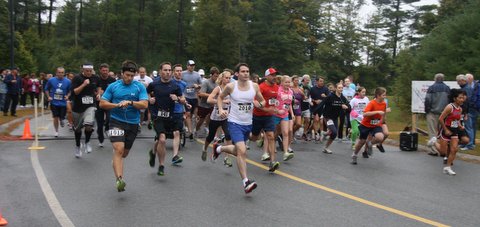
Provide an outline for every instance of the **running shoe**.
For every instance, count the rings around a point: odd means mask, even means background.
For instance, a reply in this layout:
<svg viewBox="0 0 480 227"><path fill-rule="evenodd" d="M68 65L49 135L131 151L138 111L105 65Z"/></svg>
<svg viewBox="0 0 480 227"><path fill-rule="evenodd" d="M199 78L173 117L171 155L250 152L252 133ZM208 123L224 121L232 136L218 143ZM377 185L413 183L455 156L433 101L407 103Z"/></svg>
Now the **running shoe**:
<svg viewBox="0 0 480 227"><path fill-rule="evenodd" d="M274 172L279 168L280 163L278 161L276 162L270 162L269 166L269 170L268 171L273 173Z"/></svg>
<svg viewBox="0 0 480 227"><path fill-rule="evenodd" d="M151 149L148 151L149 157L149 164L151 168L152 166L152 169L155 165L155 154L153 153L153 149Z"/></svg>
<svg viewBox="0 0 480 227"><path fill-rule="evenodd" d="M326 148L324 148L323 153L330 154L334 153L330 150L331 149Z"/></svg>
<svg viewBox="0 0 480 227"><path fill-rule="evenodd" d="M456 175L456 173L452 170L450 166L445 167L443 169L443 173L450 175Z"/></svg>
<svg viewBox="0 0 480 227"><path fill-rule="evenodd" d="M207 151L203 150L205 151L202 151L202 153L201 157L202 161L206 161L207 157Z"/></svg>
<svg viewBox="0 0 480 227"><path fill-rule="evenodd" d="M445 157L443 159L443 164L447 164L448 159L449 158Z"/></svg>
<svg viewBox="0 0 480 227"><path fill-rule="evenodd" d="M372 156L373 151L372 146L373 146L371 142L369 142L371 141L367 142L366 146L366 150L369 156Z"/></svg>
<svg viewBox="0 0 480 227"><path fill-rule="evenodd" d="M212 147L213 147L213 151L211 157L211 161L213 162L217 159L220 154L221 153L217 153L217 150L216 152L218 146L221 146L217 143L218 142L214 143Z"/></svg>
<svg viewBox="0 0 480 227"><path fill-rule="evenodd" d="M62 120L60 121L60 125L62 128L66 125L65 124L64 120Z"/></svg>
<svg viewBox="0 0 480 227"><path fill-rule="evenodd" d="M262 137L261 139L259 139L256 141L257 147L261 148L262 146L263 148L264 141Z"/></svg>
<svg viewBox="0 0 480 227"><path fill-rule="evenodd" d="M81 146L77 146L75 149L75 156L76 158L80 158L82 155Z"/></svg>
<svg viewBox="0 0 480 227"><path fill-rule="evenodd" d="M261 161L269 161L270 159L270 157L268 153L264 153L261 158Z"/></svg>
<svg viewBox="0 0 480 227"><path fill-rule="evenodd" d="M160 165L158 169L157 175L160 176L164 176L165 172L164 174L164 166L162 165Z"/></svg>
<svg viewBox="0 0 480 227"><path fill-rule="evenodd" d="M379 150L380 152L385 153L385 149L384 149L382 144L377 144L377 146L376 146Z"/></svg>
<svg viewBox="0 0 480 227"><path fill-rule="evenodd" d="M355 151L355 143L353 143L351 147L353 151L354 149Z"/></svg>
<svg viewBox="0 0 480 227"><path fill-rule="evenodd" d="M356 165L357 165L357 156L355 155L352 156L352 160L351 164Z"/></svg>
<svg viewBox="0 0 480 227"><path fill-rule="evenodd" d="M288 147L288 152L290 153L294 153L294 150L290 147Z"/></svg>
<svg viewBox="0 0 480 227"><path fill-rule="evenodd" d="M293 155L295 154L291 153L285 152L287 153L284 153L283 157L283 161L287 161L293 158L295 156Z"/></svg>
<svg viewBox="0 0 480 227"><path fill-rule="evenodd" d="M124 180L121 178L117 178L116 183L116 187L118 191L118 192L122 192L125 191L126 184Z"/></svg>
<svg viewBox="0 0 480 227"><path fill-rule="evenodd" d="M57 138L59 135L59 133L57 132L55 132L54 136Z"/></svg>
<svg viewBox="0 0 480 227"><path fill-rule="evenodd" d="M302 138L304 141L308 141L306 134L302 134Z"/></svg>
<svg viewBox="0 0 480 227"><path fill-rule="evenodd" d="M92 148L90 144L91 143L86 143L85 146L86 153L91 153L92 152Z"/></svg>
<svg viewBox="0 0 480 227"><path fill-rule="evenodd" d="M362 157L365 158L369 158L369 156L367 152L365 151L362 152Z"/></svg>
<svg viewBox="0 0 480 227"><path fill-rule="evenodd" d="M229 157L225 157L224 160L224 165L228 167L232 167L233 165L232 161Z"/></svg>
<svg viewBox="0 0 480 227"><path fill-rule="evenodd" d="M257 187L257 183L253 180L247 180L246 184L245 182L244 190L246 194L247 194L251 192Z"/></svg>
<svg viewBox="0 0 480 227"><path fill-rule="evenodd" d="M193 133L190 133L189 137L190 141L193 141L194 140Z"/></svg>
<svg viewBox="0 0 480 227"><path fill-rule="evenodd" d="M103 143L99 143L99 145L98 146L102 148L104 147L104 144Z"/></svg>
<svg viewBox="0 0 480 227"><path fill-rule="evenodd" d="M172 165L176 165L182 163L183 161L183 157L176 155L172 158Z"/></svg>

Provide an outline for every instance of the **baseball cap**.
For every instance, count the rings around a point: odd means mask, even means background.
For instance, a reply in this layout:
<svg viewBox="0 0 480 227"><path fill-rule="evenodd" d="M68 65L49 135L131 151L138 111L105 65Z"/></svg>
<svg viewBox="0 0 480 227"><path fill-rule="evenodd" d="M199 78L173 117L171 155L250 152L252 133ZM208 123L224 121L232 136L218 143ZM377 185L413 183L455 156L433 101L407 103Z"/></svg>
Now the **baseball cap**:
<svg viewBox="0 0 480 227"><path fill-rule="evenodd" d="M195 65L195 62L192 60L188 60L187 65Z"/></svg>
<svg viewBox="0 0 480 227"><path fill-rule="evenodd" d="M200 75L204 76L205 74L205 73L203 69L199 69L198 72Z"/></svg>
<svg viewBox="0 0 480 227"><path fill-rule="evenodd" d="M155 78L158 74L158 72L157 71L153 71L152 73L154 77L155 75Z"/></svg>
<svg viewBox="0 0 480 227"><path fill-rule="evenodd" d="M274 68L270 68L265 71L265 76L269 76L270 75L278 73L277 72Z"/></svg>

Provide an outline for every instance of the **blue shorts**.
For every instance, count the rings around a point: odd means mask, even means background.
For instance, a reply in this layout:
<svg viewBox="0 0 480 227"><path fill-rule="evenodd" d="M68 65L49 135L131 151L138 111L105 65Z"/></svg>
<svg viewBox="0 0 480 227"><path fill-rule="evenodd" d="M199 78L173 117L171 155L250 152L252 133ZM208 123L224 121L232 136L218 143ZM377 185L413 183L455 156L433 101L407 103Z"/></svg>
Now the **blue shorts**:
<svg viewBox="0 0 480 227"><path fill-rule="evenodd" d="M252 125L242 125L231 122L228 122L228 128L233 144L235 144L239 142L245 142L249 137L250 133L252 129Z"/></svg>
<svg viewBox="0 0 480 227"><path fill-rule="evenodd" d="M280 124L280 123L283 119L283 121L287 121L291 120L289 118L289 116L285 117L286 118L282 118L275 116L273 116L274 124L275 125Z"/></svg>
<svg viewBox="0 0 480 227"><path fill-rule="evenodd" d="M383 131L382 127L378 126L373 127L375 128L370 128L365 126L361 124L359 124L360 139L362 140L366 140L368 137L368 135L372 135L373 136L378 133L383 133Z"/></svg>
<svg viewBox="0 0 480 227"><path fill-rule="evenodd" d="M259 135L261 130L263 129L266 132L271 131L271 132L275 131L275 123L273 117L274 116L253 116L253 120L252 133L254 136L258 136Z"/></svg>

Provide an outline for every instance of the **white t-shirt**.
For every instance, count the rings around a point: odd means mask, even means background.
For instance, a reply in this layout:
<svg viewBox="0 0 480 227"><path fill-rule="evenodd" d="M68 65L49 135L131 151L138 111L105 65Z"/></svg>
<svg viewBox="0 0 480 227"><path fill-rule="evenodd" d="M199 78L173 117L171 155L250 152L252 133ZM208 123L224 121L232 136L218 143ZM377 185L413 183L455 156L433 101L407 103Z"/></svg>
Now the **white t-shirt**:
<svg viewBox="0 0 480 227"><path fill-rule="evenodd" d="M151 83L153 82L152 78L151 78L148 76L144 76L144 78L140 78L142 77L140 75L136 75L138 76L135 76L133 80L136 81L137 81L141 83L146 87Z"/></svg>
<svg viewBox="0 0 480 227"><path fill-rule="evenodd" d="M356 120L360 122L363 120L363 112L369 101L368 97L365 96L363 99L358 98L358 96L356 96L350 101L350 105L352 109L352 110L350 113L351 120L355 119Z"/></svg>

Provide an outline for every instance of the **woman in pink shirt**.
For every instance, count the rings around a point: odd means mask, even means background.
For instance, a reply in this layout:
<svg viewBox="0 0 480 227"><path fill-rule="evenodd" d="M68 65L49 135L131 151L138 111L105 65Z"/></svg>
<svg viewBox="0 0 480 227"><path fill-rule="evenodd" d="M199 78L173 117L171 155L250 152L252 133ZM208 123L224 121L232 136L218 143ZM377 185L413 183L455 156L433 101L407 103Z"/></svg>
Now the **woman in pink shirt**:
<svg viewBox="0 0 480 227"><path fill-rule="evenodd" d="M285 161L289 160L294 157L293 153L288 152L289 140L289 120L288 115L294 116L292 107L293 97L293 92L290 88L291 82L291 78L288 76L282 76L281 79L281 83L278 89L277 96L277 102L275 106L276 107L274 116L273 117L276 126L277 124L276 132L281 131L283 139L282 141L282 145L284 153L283 160Z"/></svg>

